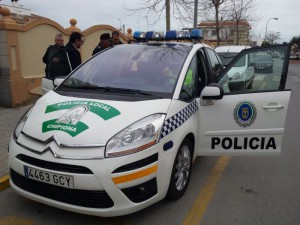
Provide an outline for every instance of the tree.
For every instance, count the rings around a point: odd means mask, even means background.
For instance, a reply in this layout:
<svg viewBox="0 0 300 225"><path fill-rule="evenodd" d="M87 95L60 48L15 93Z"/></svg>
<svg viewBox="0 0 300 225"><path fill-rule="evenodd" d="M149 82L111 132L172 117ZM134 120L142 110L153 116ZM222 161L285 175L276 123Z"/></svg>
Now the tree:
<svg viewBox="0 0 300 225"><path fill-rule="evenodd" d="M241 21L247 21L248 23L259 20L260 18L257 14L257 5L256 0L228 0L229 2L229 6L230 10L228 11L231 16L232 20L234 20L235 24L236 34L236 44L239 45L240 43L240 29L239 24L240 26Z"/></svg>
<svg viewBox="0 0 300 225"><path fill-rule="evenodd" d="M300 34L299 36L295 36L291 39L290 44L292 44L293 47L294 45L294 52L298 52L300 49Z"/></svg>
<svg viewBox="0 0 300 225"><path fill-rule="evenodd" d="M202 6L200 9L200 15L203 11L205 18L209 20L214 20L216 23L216 30L217 42L217 46L221 45L220 44L221 39L220 36L220 15L222 11L223 10L221 6L227 1L225 0L202 0ZM214 17L213 19L211 18Z"/></svg>
<svg viewBox="0 0 300 225"><path fill-rule="evenodd" d="M276 41L281 39L281 36L279 32L268 32L268 35L267 33L265 40L266 38L265 42L269 42L270 44L274 44Z"/></svg>
<svg viewBox="0 0 300 225"><path fill-rule="evenodd" d="M174 19L176 19L182 22L188 21L190 22L193 18L193 13L194 1L192 0L140 0L140 6L135 8L128 8L125 4L124 6L127 11L131 12L131 16L132 15L137 13L146 12L148 18L152 18L156 17L156 18L152 24L155 24L163 16L165 11L166 21L166 31L169 31L171 27L171 12Z"/></svg>

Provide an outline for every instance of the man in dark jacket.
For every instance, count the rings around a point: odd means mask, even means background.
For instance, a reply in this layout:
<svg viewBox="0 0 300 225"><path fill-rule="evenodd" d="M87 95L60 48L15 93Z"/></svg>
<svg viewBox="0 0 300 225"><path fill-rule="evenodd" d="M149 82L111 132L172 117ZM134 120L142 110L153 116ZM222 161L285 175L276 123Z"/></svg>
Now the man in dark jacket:
<svg viewBox="0 0 300 225"><path fill-rule="evenodd" d="M93 51L92 55L94 55L103 50L104 49L105 49L111 46L111 38L109 33L103 33L103 35L102 33L100 37L100 41L99 43Z"/></svg>
<svg viewBox="0 0 300 225"><path fill-rule="evenodd" d="M81 33L77 32L73 32L70 36L68 44L65 46L65 50L67 51L71 65L73 71L77 66L79 66L81 64L82 60L81 61L81 56L79 50L80 48L83 44L85 40L84 41L83 36Z"/></svg>
<svg viewBox="0 0 300 225"><path fill-rule="evenodd" d="M54 45L50 45L47 49L42 59L43 61L46 65L45 72L47 78L49 76L48 72L49 74L49 67L50 51L52 47L55 47L60 48L64 48L64 39L63 35L59 33L59 34L56 35L54 40L55 44Z"/></svg>

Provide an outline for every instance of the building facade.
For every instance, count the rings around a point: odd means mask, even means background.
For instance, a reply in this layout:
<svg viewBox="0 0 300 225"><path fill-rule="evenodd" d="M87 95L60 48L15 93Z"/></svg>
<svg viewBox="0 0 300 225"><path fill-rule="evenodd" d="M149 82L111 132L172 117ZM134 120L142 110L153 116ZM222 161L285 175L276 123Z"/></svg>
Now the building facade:
<svg viewBox="0 0 300 225"><path fill-rule="evenodd" d="M235 20L220 20L219 23L220 31L219 36L220 34L220 45L236 45L237 43L237 36L238 34L239 41L239 45L248 45L250 44L250 40L249 33L251 29L251 27L247 21L245 20L241 20L237 25ZM202 21L199 25L198 23L198 28L202 29L204 40L205 42L210 44L212 46L216 46L217 44L216 23L215 21ZM238 27L238 31L237 33L237 29Z"/></svg>

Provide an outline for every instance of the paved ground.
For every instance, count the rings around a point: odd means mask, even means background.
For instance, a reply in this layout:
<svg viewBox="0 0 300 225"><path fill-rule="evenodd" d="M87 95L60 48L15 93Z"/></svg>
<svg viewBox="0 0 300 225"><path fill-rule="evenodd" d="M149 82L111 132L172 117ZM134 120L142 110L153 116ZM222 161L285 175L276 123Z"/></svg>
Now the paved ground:
<svg viewBox="0 0 300 225"><path fill-rule="evenodd" d="M10 137L17 123L20 118L26 111L32 105L30 105L22 107L16 109L0 107L0 178L8 174L7 161L8 157L7 150Z"/></svg>

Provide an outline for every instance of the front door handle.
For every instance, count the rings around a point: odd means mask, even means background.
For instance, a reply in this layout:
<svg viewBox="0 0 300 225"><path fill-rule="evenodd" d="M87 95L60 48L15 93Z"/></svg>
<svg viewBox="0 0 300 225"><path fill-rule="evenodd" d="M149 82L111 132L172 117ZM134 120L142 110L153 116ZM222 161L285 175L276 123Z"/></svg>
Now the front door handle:
<svg viewBox="0 0 300 225"><path fill-rule="evenodd" d="M279 104L273 105L274 104L270 105L267 105L263 106L263 109L268 110L277 110L285 108L284 107L284 105L277 105Z"/></svg>

